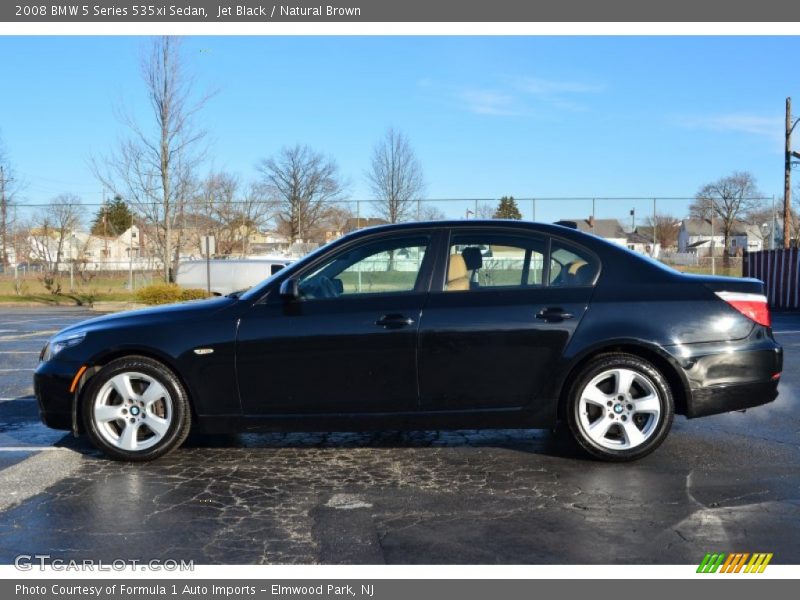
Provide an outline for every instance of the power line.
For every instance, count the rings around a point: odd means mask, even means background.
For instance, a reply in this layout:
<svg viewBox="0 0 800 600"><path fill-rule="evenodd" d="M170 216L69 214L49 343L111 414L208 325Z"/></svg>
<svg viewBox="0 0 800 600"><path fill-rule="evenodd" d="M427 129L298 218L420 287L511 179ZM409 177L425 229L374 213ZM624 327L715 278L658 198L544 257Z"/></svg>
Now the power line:
<svg viewBox="0 0 800 600"><path fill-rule="evenodd" d="M655 201L693 201L698 199L694 196L663 196L643 195L641 196L624 196L614 197L610 196L552 197L514 197L517 202L529 202L533 201L550 202L577 201L581 202L632 201L650 202ZM450 202L473 203L497 203L500 198L425 198L420 201L426 203L446 203ZM382 202L377 199L342 199L329 202L333 205L342 204L372 204ZM255 202L251 200L231 200L225 201L224 205L251 205L255 203L266 204L276 204L280 202L276 200L266 200ZM70 207L99 208L105 204L101 202L83 202L65 205ZM25 203L17 202L13 204L19 208L46 208L52 203ZM215 205L215 201L187 200L186 206L208 207ZM129 207L134 210L145 206L149 207L159 205L158 201L153 203L128 203ZM746 200L767 202L772 200L772 196L754 196L742 199Z"/></svg>

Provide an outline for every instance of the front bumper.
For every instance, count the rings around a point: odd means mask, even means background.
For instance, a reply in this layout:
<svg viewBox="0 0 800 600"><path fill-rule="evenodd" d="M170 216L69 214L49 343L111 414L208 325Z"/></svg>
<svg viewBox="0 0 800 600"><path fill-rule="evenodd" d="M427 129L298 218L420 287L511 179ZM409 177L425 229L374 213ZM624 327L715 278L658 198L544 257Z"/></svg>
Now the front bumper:
<svg viewBox="0 0 800 600"><path fill-rule="evenodd" d="M756 326L747 338L731 342L678 345L666 348L683 370L684 379L688 384L686 408L686 416L692 418L745 409L769 403L777 398L779 380L783 365L783 351L781 345L776 342L767 328Z"/></svg>
<svg viewBox="0 0 800 600"><path fill-rule="evenodd" d="M68 430L72 429L74 394L69 390L72 382L81 365L71 361L60 361L56 359L40 363L33 376L33 386L42 422L50 428Z"/></svg>

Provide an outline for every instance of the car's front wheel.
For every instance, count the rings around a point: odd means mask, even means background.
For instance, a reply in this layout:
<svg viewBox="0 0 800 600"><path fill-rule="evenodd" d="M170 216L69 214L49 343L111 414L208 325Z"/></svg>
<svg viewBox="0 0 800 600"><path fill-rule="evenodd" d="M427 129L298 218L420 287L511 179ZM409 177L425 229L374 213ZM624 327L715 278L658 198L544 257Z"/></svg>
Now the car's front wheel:
<svg viewBox="0 0 800 600"><path fill-rule="evenodd" d="M146 461L153 460L171 451L184 442L189 432L191 420L189 406L185 389L174 373L159 362L145 357L133 356L114 360L106 365L90 379L82 395L81 410L85 429L94 445L111 458L129 461Z"/></svg>
<svg viewBox="0 0 800 600"><path fill-rule="evenodd" d="M597 458L612 461L625 461L638 459L650 453L662 443L669 431L674 417L674 402L670 388L664 377L653 364L635 355L617 353L600 356L589 362L576 377L568 394L567 419L571 433L581 447Z"/></svg>

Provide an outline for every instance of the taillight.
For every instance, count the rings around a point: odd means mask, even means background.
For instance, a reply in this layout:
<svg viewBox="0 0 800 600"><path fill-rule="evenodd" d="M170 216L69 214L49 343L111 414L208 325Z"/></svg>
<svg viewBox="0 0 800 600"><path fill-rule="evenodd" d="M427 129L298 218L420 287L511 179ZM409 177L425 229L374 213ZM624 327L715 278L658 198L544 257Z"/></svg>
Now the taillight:
<svg viewBox="0 0 800 600"><path fill-rule="evenodd" d="M759 324L767 327L771 327L771 318L766 296L758 294L733 292L716 292L716 295L745 316Z"/></svg>

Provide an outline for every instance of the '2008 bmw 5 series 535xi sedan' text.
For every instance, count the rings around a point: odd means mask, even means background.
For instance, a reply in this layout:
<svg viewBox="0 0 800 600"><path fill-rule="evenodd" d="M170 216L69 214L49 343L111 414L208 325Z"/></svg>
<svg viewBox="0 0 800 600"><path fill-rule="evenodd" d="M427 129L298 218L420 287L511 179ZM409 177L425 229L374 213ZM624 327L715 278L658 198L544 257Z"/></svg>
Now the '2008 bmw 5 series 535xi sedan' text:
<svg viewBox="0 0 800 600"><path fill-rule="evenodd" d="M400 224L360 230L334 241L241 294L100 317L71 326L55 335L44 348L33 380L42 418L46 425L86 435L111 458L138 461L154 459L180 446L191 428L208 433L245 431L482 428L549 428L563 420L581 447L593 456L618 462L643 457L662 443L676 414L692 418L756 406L775 400L782 367L782 349L774 339L762 283L758 280L681 274L622 247L564 226L492 220Z"/></svg>

